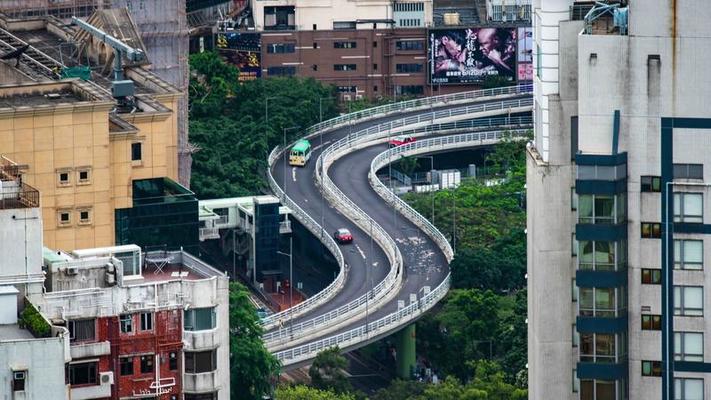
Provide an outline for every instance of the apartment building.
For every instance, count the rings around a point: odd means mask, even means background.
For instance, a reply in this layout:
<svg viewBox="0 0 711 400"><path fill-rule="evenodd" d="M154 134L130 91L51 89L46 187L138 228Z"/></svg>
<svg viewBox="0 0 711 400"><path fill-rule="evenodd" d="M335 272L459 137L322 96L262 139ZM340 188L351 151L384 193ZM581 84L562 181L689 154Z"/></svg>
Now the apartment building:
<svg viewBox="0 0 711 400"><path fill-rule="evenodd" d="M558 0L534 0L535 134L527 153L528 255L528 366L530 399L702 399L711 397L711 362L708 308L709 277L706 262L709 252L709 185L711 116L706 75L702 67L711 49L709 21L711 10L702 2L635 1L599 3Z"/></svg>
<svg viewBox="0 0 711 400"><path fill-rule="evenodd" d="M160 178L176 182L178 178L177 112L181 92L151 72L149 61L135 62L124 61L123 75L135 85L135 95L130 97L129 102L120 102L111 94L113 50L87 33L51 17L15 19L0 15L0 53L7 54L29 46L18 60L8 60L0 62L0 152L20 164L29 165L24 181L40 190L45 244L52 248L68 250L125 243L133 238L120 236L125 232L116 228L120 210L132 209L134 201L134 185L137 181ZM96 11L88 20L92 25L120 36L128 45L143 48L140 36L125 9ZM197 226L194 237L197 242Z"/></svg>
<svg viewBox="0 0 711 400"><path fill-rule="evenodd" d="M0 399L118 399L151 398L166 400L225 400L230 398L229 364L229 284L227 276L184 251L157 251L144 253L139 246L129 245L77 250L70 253L43 248L39 191L23 182L22 171L29 168L4 159L0 169L0 379Z"/></svg>

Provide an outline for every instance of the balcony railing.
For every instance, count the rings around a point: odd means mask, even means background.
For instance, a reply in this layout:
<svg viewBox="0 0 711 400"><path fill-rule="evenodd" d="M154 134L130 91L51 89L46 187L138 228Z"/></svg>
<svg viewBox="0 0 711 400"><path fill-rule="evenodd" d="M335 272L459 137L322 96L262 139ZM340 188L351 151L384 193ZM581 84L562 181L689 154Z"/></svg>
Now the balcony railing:
<svg viewBox="0 0 711 400"><path fill-rule="evenodd" d="M40 195L38 190L24 183L18 183L5 181L0 184L0 210L10 209L31 208L37 208L40 204ZM10 187L2 187L7 185L10 184Z"/></svg>

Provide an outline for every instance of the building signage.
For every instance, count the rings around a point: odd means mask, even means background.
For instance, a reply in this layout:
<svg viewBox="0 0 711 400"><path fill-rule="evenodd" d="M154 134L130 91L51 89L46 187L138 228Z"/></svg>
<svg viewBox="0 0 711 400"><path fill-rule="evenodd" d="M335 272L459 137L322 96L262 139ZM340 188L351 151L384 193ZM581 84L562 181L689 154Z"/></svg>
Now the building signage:
<svg viewBox="0 0 711 400"><path fill-rule="evenodd" d="M428 35L429 47L428 51L429 79L430 84L471 84L480 83L490 76L498 76L510 81L515 81L517 77L516 52L518 28L507 27L505 28L479 28L443 29L429 30Z"/></svg>
<svg viewBox="0 0 711 400"><path fill-rule="evenodd" d="M240 72L239 77L239 81L253 80L261 77L261 33L229 32L218 34L218 47L222 56L229 62L237 67Z"/></svg>

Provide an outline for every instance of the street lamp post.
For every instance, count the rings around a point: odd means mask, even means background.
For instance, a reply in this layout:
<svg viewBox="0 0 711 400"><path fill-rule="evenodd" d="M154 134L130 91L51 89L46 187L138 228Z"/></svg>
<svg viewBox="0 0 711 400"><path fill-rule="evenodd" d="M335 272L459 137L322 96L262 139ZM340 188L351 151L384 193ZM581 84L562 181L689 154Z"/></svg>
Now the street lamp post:
<svg viewBox="0 0 711 400"><path fill-rule="evenodd" d="M268 132L268 127L269 129L268 122L268 108L269 100L277 99L277 97L267 97L265 100L265 141L267 156L268 158L269 153Z"/></svg>
<svg viewBox="0 0 711 400"><path fill-rule="evenodd" d="M293 307L293 237L290 233L289 240L289 254L277 250L277 254L289 257L289 308ZM291 321L292 315L290 312L289 324L291 328Z"/></svg>
<svg viewBox="0 0 711 400"><path fill-rule="evenodd" d="M435 200L434 202L435 197L434 196L435 192L432 188L432 183L434 175L434 167L433 156L421 156L417 158L429 158L431 162L430 179L430 190L432 194L431 197L431 222L434 226L435 222Z"/></svg>

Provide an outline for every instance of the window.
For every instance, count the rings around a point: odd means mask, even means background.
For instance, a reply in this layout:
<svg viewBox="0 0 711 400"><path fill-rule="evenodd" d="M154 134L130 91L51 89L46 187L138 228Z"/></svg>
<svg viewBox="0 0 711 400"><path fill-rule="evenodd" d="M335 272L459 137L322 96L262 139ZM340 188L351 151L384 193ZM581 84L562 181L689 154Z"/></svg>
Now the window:
<svg viewBox="0 0 711 400"><path fill-rule="evenodd" d="M89 209L81 209L83 210L79 210L79 224L85 225L86 224L90 224L91 222L91 214Z"/></svg>
<svg viewBox="0 0 711 400"><path fill-rule="evenodd" d="M90 341L95 339L95 319L84 319L82 320L72 320L68 321L68 328L70 335L71 341L76 342Z"/></svg>
<svg viewBox="0 0 711 400"><path fill-rule="evenodd" d="M621 294L623 289L607 288L587 288L581 287L578 289L579 301L579 315L587 317L596 317L611 318L616 316L617 311L624 308L623 297ZM615 300L619 298L619 303Z"/></svg>
<svg viewBox="0 0 711 400"><path fill-rule="evenodd" d="M357 42L349 41L337 41L333 43L334 48L337 49L355 49L357 46Z"/></svg>
<svg viewBox="0 0 711 400"><path fill-rule="evenodd" d="M98 384L97 362L90 362L86 363L82 363L70 364L69 369L69 378L71 386L80 385L94 385Z"/></svg>
<svg viewBox="0 0 711 400"><path fill-rule="evenodd" d="M120 329L121 333L129 333L133 332L133 322L132 315L128 314L125 314L120 316Z"/></svg>
<svg viewBox="0 0 711 400"><path fill-rule="evenodd" d="M703 179L703 164L678 164L674 163L673 166L673 175L674 179Z"/></svg>
<svg viewBox="0 0 711 400"><path fill-rule="evenodd" d="M675 379L674 387L675 393L674 400L704 400L704 384L703 379L679 378Z"/></svg>
<svg viewBox="0 0 711 400"><path fill-rule="evenodd" d="M153 369L154 361L154 355L145 355L140 357L140 370L142 374L151 373L153 372L154 368Z"/></svg>
<svg viewBox="0 0 711 400"><path fill-rule="evenodd" d="M269 76L292 76L296 74L296 67L294 66L278 66L274 67L268 67L267 71Z"/></svg>
<svg viewBox="0 0 711 400"><path fill-rule="evenodd" d="M148 331L153 329L153 314L149 312L142 312L144 313L140 313L140 329L143 331Z"/></svg>
<svg viewBox="0 0 711 400"><path fill-rule="evenodd" d="M649 376L660 377L662 373L661 361L645 361L641 361L642 365L642 376Z"/></svg>
<svg viewBox="0 0 711 400"><path fill-rule="evenodd" d="M642 284L654 284L656 285L661 284L661 269L641 269Z"/></svg>
<svg viewBox="0 0 711 400"><path fill-rule="evenodd" d="M659 223L641 222L641 238L661 238L661 224Z"/></svg>
<svg viewBox="0 0 711 400"><path fill-rule="evenodd" d="M212 329L216 327L216 320L215 307L209 308L195 308L184 311L184 331L196 331Z"/></svg>
<svg viewBox="0 0 711 400"><path fill-rule="evenodd" d="M626 256L627 254L625 241L614 242L600 241L590 241L582 240L578 242L578 269L583 270L612 271L617 270L622 270L626 268Z"/></svg>
<svg viewBox="0 0 711 400"><path fill-rule="evenodd" d="M214 371L216 368L216 353L215 349L210 351L194 352L185 352L185 373L200 373Z"/></svg>
<svg viewBox="0 0 711 400"><path fill-rule="evenodd" d="M119 361L120 365L120 375L122 376L126 376L133 375L133 370L134 366L133 357L120 357Z"/></svg>
<svg viewBox="0 0 711 400"><path fill-rule="evenodd" d="M641 186L640 188L641 192L661 192L661 176L641 176Z"/></svg>
<svg viewBox="0 0 711 400"><path fill-rule="evenodd" d="M577 199L578 219L578 223L589 224L612 224L624 222L626 218L626 195L586 195L580 194Z"/></svg>
<svg viewBox="0 0 711 400"><path fill-rule="evenodd" d="M295 6L276 6L274 7L264 7L264 25L265 29L282 30L291 30L295 28Z"/></svg>
<svg viewBox="0 0 711 400"><path fill-rule="evenodd" d="M68 171L60 171L57 176L58 178L58 185L61 186L67 186L71 184L70 177L70 172Z"/></svg>
<svg viewBox="0 0 711 400"><path fill-rule="evenodd" d="M642 314L641 319L642 317L642 330L661 330L661 315Z"/></svg>
<svg viewBox="0 0 711 400"><path fill-rule="evenodd" d="M674 240L674 269L699 270L703 269L703 240Z"/></svg>
<svg viewBox="0 0 711 400"><path fill-rule="evenodd" d="M339 86L338 85L337 90L339 93L356 93L357 91L357 87L355 86Z"/></svg>
<svg viewBox="0 0 711 400"><path fill-rule="evenodd" d="M78 184L86 184L90 182L90 170L88 169L79 169L77 173L77 178Z"/></svg>
<svg viewBox="0 0 711 400"><path fill-rule="evenodd" d="M674 286L674 315L685 316L703 316L703 286Z"/></svg>
<svg viewBox="0 0 711 400"><path fill-rule="evenodd" d="M66 226L71 224L71 212L69 211L63 210L65 211L59 211L58 214L58 225L61 226Z"/></svg>
<svg viewBox="0 0 711 400"><path fill-rule="evenodd" d="M312 28L315 32L317 29L317 24L313 24L312 27Z"/></svg>
<svg viewBox="0 0 711 400"><path fill-rule="evenodd" d="M317 49L318 47L317 43L315 42L313 42L313 49Z"/></svg>
<svg viewBox="0 0 711 400"><path fill-rule="evenodd" d="M184 400L217 400L217 395L216 391L211 393L205 393L193 394L185 393L184 396Z"/></svg>
<svg viewBox="0 0 711 400"><path fill-rule="evenodd" d="M26 381L27 375L27 371L13 371L12 390L15 391L25 391Z"/></svg>
<svg viewBox="0 0 711 400"><path fill-rule="evenodd" d="M378 48L377 47L378 42L377 41L373 41L372 43L372 47L374 48Z"/></svg>
<svg viewBox="0 0 711 400"><path fill-rule="evenodd" d="M424 86L420 85L406 85L402 86L395 86L395 90L398 95L422 95L424 92Z"/></svg>
<svg viewBox="0 0 711 400"><path fill-rule="evenodd" d="M141 161L142 159L142 145L140 142L136 142L131 144L131 160L134 161Z"/></svg>
<svg viewBox="0 0 711 400"><path fill-rule="evenodd" d="M423 64L414 63L410 63L408 64L396 64L396 72L399 73L417 73L422 72L423 68Z"/></svg>
<svg viewBox="0 0 711 400"><path fill-rule="evenodd" d="M356 69L356 64L334 64L334 71L355 71Z"/></svg>
<svg viewBox="0 0 711 400"><path fill-rule="evenodd" d="M703 333L697 332L674 332L674 357L676 361L686 361L703 362Z"/></svg>
<svg viewBox="0 0 711 400"><path fill-rule="evenodd" d="M295 53L295 43L273 43L267 45L267 53L274 54Z"/></svg>
<svg viewBox="0 0 711 400"><path fill-rule="evenodd" d="M580 382L580 400L613 400L620 397L615 397L616 385L615 381L594 380L586 379L582 379Z"/></svg>
<svg viewBox="0 0 711 400"><path fill-rule="evenodd" d="M178 369L178 361L177 352L170 352L169 355L169 369L173 371Z"/></svg>
<svg viewBox="0 0 711 400"><path fill-rule="evenodd" d="M703 223L703 195L700 193L674 193L674 222L697 223Z"/></svg>
<svg viewBox="0 0 711 400"><path fill-rule="evenodd" d="M373 63L373 70L376 71L377 71L378 67L378 64L377 63Z"/></svg>
<svg viewBox="0 0 711 400"><path fill-rule="evenodd" d="M408 40L402 41L396 41L396 49L402 51L418 51L424 49L424 41Z"/></svg>
<svg viewBox="0 0 711 400"><path fill-rule="evenodd" d="M378 91L378 87L376 84L373 88L373 91L376 92Z"/></svg>
<svg viewBox="0 0 711 400"><path fill-rule="evenodd" d="M616 356L616 338L614 334L588 333L580 333L580 362L589 362L610 363L615 362Z"/></svg>

